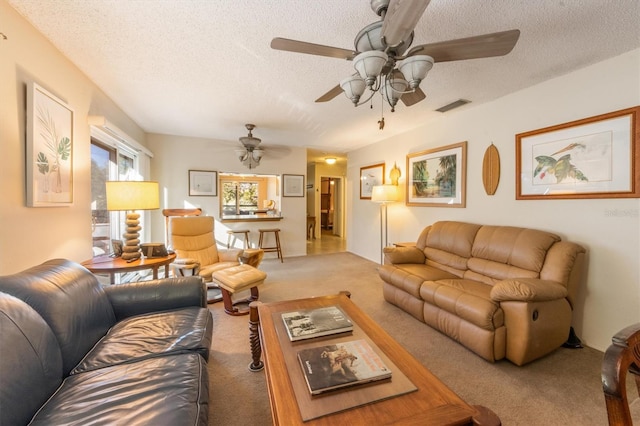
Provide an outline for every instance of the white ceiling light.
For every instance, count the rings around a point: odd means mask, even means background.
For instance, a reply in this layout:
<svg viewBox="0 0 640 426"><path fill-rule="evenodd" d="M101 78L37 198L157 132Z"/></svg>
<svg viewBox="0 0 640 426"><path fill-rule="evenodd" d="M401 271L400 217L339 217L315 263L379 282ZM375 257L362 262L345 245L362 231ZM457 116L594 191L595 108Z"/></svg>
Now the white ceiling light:
<svg viewBox="0 0 640 426"><path fill-rule="evenodd" d="M325 161L328 165L332 165L335 164L337 160L336 159L335 157L327 157L326 159L325 157Z"/></svg>
<svg viewBox="0 0 640 426"><path fill-rule="evenodd" d="M376 93L382 90L383 97L391 107L391 111L395 111L395 106L403 94L415 92L434 64L434 59L427 55L414 55L396 63L395 59L380 51L373 50L361 53L354 58L354 67L359 73L341 81L340 86L348 98L353 102L356 107L368 102ZM360 103L360 98L364 94L365 86L371 91L370 96Z"/></svg>
<svg viewBox="0 0 640 426"><path fill-rule="evenodd" d="M245 149L236 149L235 152L241 162L250 169L256 168L258 166L263 155L263 150L257 146L261 143L261 139L253 137L252 132L256 125L253 124L246 124L245 127L249 131L248 136L239 138L239 140Z"/></svg>

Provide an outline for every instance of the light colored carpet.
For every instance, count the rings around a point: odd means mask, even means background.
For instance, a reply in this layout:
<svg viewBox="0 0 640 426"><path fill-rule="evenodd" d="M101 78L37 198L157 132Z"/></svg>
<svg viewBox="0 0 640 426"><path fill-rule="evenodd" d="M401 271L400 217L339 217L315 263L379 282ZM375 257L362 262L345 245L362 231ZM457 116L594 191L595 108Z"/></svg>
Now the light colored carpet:
<svg viewBox="0 0 640 426"><path fill-rule="evenodd" d="M541 359L520 368L507 361L489 363L452 340L427 326L396 307L384 301L382 294L382 283L377 273L377 264L347 252L339 253L287 258L283 264L274 259L266 259L260 268L269 274L267 280L261 288L260 301L267 302L331 294L348 289L352 294L352 300L439 378L470 404L484 405L497 413L504 425L607 425L607 420L600 376L602 352L589 348L575 350L562 348ZM247 368L251 360L248 337L248 316L234 317L225 314L221 303L209 305L214 317L213 343L209 362L210 384L210 425L271 425L271 417L264 373L251 373Z"/></svg>

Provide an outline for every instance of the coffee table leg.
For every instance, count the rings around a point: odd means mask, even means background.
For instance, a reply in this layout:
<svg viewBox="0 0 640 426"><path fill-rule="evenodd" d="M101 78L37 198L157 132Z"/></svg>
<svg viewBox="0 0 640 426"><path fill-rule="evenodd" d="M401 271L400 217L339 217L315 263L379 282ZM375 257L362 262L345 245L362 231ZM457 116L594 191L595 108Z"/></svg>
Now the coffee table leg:
<svg viewBox="0 0 640 426"><path fill-rule="evenodd" d="M248 367L250 371L255 372L261 371L264 367L264 363L260 360L262 351L259 334L259 325L260 323L258 310L258 306L261 302L250 302L249 332L249 338L253 362Z"/></svg>

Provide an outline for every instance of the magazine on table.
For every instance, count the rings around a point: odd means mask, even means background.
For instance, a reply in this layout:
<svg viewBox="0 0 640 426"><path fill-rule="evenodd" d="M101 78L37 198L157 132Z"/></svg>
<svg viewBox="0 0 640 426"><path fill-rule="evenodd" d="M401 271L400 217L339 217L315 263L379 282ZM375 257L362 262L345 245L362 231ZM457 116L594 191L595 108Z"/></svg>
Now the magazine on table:
<svg viewBox="0 0 640 426"><path fill-rule="evenodd" d="M295 341L334 334L353 331L353 324L347 315L338 306L330 306L319 308L293 311L281 314L289 337L291 341Z"/></svg>
<svg viewBox="0 0 640 426"><path fill-rule="evenodd" d="M333 390L390 378L392 374L382 360L365 340L355 340L353 341L324 345L298 350L298 356L310 393L314 395Z"/></svg>

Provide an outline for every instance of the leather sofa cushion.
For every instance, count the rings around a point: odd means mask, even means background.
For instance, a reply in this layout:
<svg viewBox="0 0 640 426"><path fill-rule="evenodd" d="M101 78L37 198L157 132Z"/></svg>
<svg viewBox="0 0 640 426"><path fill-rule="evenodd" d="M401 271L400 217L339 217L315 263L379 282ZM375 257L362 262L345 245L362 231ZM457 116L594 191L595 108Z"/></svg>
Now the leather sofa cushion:
<svg viewBox="0 0 640 426"><path fill-rule="evenodd" d="M485 225L478 230L470 256L512 266L523 270L534 271L537 275L541 271L549 248L561 239L557 235L538 230L505 226L491 226ZM512 278L517 276L509 273L507 268L503 274L500 270L488 268L484 263L483 271L495 273L493 278L500 279ZM483 273L479 269L474 272Z"/></svg>
<svg viewBox="0 0 640 426"><path fill-rule="evenodd" d="M119 322L102 338L73 370L70 374L76 374L113 365L135 362L140 360L168 354L195 351L207 359L211 343L212 327L212 317L210 312L207 308L191 307L176 310L160 312L130 317Z"/></svg>
<svg viewBox="0 0 640 426"><path fill-rule="evenodd" d="M429 280L436 280L450 278L456 278L456 276L450 273L434 267L422 264L399 264L397 265L383 265L379 270L380 277L386 282L394 286L399 288L417 298L420 298L420 288L424 281Z"/></svg>
<svg viewBox="0 0 640 426"><path fill-rule="evenodd" d="M0 291L13 295L26 302L46 321L56 337L61 350L63 365L63 374L67 375L93 346L116 322L115 315L106 294L93 274L77 263L57 258L15 274L0 277Z"/></svg>
<svg viewBox="0 0 640 426"><path fill-rule="evenodd" d="M0 292L0 425L25 425L37 410L62 383L62 361L59 347L53 332L38 313L20 299Z"/></svg>
<svg viewBox="0 0 640 426"><path fill-rule="evenodd" d="M498 303L491 300L491 286L474 281L459 279L442 279L437 281L425 281L420 288L420 297L426 302L463 319L481 328L492 331L504 325L504 314Z"/></svg>
<svg viewBox="0 0 640 426"><path fill-rule="evenodd" d="M464 258L470 258L472 247L474 243L474 239L481 225L460 222L446 221L435 222L431 227L426 237L426 247L454 254L459 257Z"/></svg>
<svg viewBox="0 0 640 426"><path fill-rule="evenodd" d="M208 421L208 376L204 358L194 353L186 353L148 359L133 363L113 366L69 376L58 390L35 415L30 425L57 425L82 426L90 424L119 425L206 425Z"/></svg>

